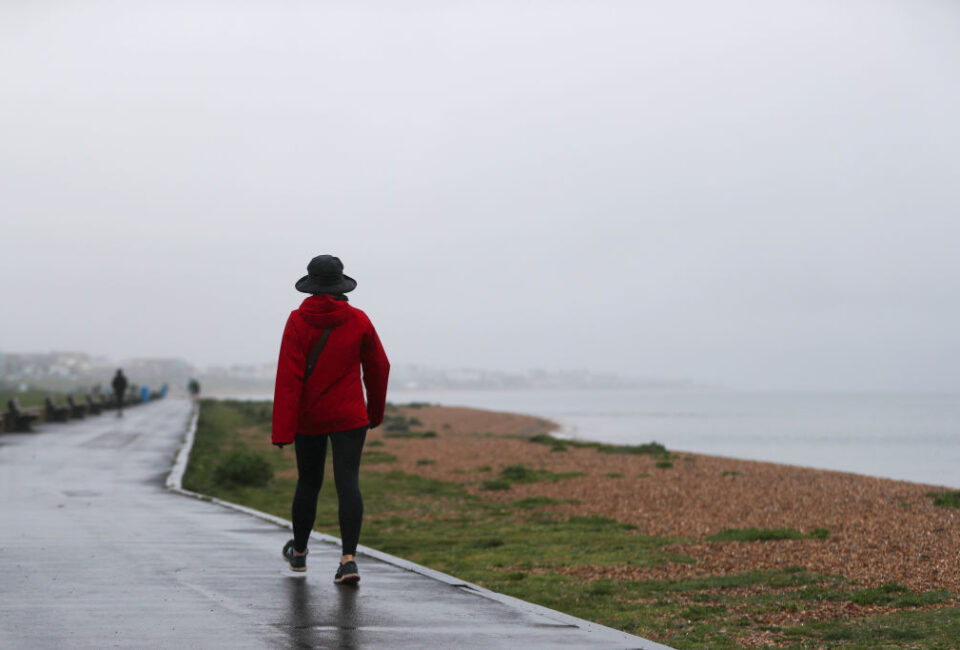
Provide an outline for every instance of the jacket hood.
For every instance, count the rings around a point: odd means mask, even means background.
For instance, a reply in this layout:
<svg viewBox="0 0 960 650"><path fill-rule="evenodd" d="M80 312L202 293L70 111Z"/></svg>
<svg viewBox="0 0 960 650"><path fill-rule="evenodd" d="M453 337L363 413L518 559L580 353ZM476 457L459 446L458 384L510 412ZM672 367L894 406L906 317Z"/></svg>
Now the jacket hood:
<svg viewBox="0 0 960 650"><path fill-rule="evenodd" d="M297 312L310 326L323 328L336 327L350 319L352 308L348 302L336 299L328 295L319 294L310 296L303 301Z"/></svg>

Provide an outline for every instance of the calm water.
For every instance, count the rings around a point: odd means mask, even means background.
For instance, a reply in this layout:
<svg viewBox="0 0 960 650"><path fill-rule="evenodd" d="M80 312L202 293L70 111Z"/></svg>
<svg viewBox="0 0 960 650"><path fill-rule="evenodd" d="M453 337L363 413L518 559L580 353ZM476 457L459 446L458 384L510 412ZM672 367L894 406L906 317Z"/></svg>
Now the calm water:
<svg viewBox="0 0 960 650"><path fill-rule="evenodd" d="M789 393L722 391L527 391L390 391L391 402L423 401L540 415L559 422L567 435L592 440L616 443L662 442L670 449L839 470L960 488L960 395L876 393Z"/></svg>

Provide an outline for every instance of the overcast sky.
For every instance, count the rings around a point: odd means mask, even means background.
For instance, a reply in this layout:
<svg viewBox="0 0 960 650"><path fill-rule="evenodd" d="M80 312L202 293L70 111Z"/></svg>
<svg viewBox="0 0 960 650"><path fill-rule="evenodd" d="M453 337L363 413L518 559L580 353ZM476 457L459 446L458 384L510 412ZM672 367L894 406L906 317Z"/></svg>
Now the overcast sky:
<svg viewBox="0 0 960 650"><path fill-rule="evenodd" d="M600 0L384 2L150 0L85 2L6 0L0 7L0 351L84 350L113 357L176 356L200 365L274 360L286 315L305 297L292 289L313 254L338 254L359 285L350 300L373 318L393 362L496 369L587 369L760 388L960 390L960 5L955 0L610 2Z"/></svg>

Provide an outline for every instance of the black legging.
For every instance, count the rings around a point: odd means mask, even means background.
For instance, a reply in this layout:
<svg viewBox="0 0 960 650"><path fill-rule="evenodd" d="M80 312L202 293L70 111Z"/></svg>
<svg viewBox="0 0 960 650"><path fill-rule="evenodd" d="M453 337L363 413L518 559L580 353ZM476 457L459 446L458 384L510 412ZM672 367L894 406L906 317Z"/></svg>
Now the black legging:
<svg viewBox="0 0 960 650"><path fill-rule="evenodd" d="M363 513L363 504L359 486L359 468L367 427L328 434L310 435L296 434L295 445L298 470L298 480L292 506L292 518L294 533L294 547L299 553L306 550L309 536L315 522L317 501L323 480L328 437L332 444L334 477L339 505L339 522L344 556L355 554L359 538Z"/></svg>

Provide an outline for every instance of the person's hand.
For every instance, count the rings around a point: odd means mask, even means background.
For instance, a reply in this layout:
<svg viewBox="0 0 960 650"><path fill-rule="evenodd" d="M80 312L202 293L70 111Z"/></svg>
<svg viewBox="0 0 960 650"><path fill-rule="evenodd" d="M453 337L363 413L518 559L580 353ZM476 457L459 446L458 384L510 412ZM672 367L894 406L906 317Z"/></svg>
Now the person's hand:
<svg viewBox="0 0 960 650"><path fill-rule="evenodd" d="M281 449L287 444L289 444L290 443L281 442L279 443L273 443L274 446L276 446Z"/></svg>

